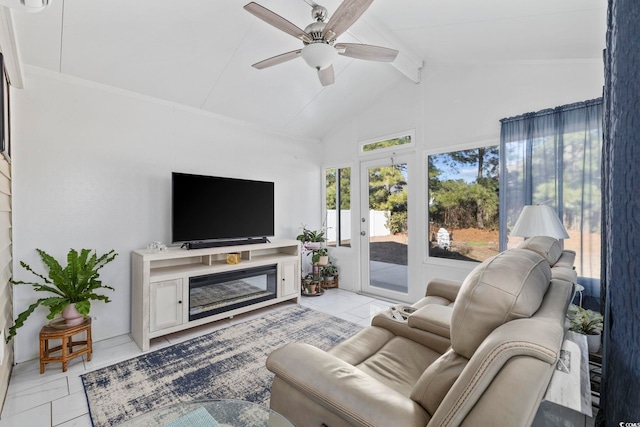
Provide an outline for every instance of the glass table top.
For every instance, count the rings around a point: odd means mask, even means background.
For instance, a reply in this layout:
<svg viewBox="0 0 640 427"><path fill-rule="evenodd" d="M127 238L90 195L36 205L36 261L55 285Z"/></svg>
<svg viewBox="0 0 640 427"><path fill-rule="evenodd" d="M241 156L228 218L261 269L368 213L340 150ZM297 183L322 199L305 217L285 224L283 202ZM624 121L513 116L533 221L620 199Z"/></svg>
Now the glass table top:
<svg viewBox="0 0 640 427"><path fill-rule="evenodd" d="M229 399L211 400L178 403L154 410L131 419L119 425L128 427L139 426L148 426L185 427L189 426L208 427L295 427L285 417L266 407L252 402Z"/></svg>

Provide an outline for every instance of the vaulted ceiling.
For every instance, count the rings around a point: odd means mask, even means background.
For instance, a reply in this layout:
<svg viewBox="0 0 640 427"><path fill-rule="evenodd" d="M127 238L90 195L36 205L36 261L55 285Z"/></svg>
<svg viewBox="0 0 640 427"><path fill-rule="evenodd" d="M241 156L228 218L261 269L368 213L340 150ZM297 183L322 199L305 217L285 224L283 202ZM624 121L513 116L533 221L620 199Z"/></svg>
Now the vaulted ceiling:
<svg viewBox="0 0 640 427"><path fill-rule="evenodd" d="M371 62L340 57L335 61L336 84L322 87L315 72L300 58L263 70L253 69L251 64L275 55L300 48L301 42L256 18L242 8L249 0L52 0L48 8L38 13L12 12L17 42L23 64L41 68L250 122L266 128L320 140L329 130L371 103L403 79L417 79L419 67L441 62L527 61L569 61L601 58L605 44L606 0L376 0L360 19L339 41L374 44L398 49L401 53L394 64ZM257 0L263 5L302 28L311 22L311 0ZM340 0L322 0L330 15L340 5Z"/></svg>

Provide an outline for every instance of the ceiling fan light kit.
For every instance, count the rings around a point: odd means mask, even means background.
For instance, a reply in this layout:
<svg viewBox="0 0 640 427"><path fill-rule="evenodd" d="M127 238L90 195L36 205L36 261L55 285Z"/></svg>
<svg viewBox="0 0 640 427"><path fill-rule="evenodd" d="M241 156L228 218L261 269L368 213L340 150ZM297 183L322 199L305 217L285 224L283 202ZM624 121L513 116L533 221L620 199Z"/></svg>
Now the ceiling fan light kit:
<svg viewBox="0 0 640 427"><path fill-rule="evenodd" d="M304 45L302 49L278 55L253 64L253 68L264 69L294 59L301 55L307 64L318 71L318 76L322 85L326 86L334 83L334 71L332 65L338 55L359 59L383 62L393 62L398 54L397 50L384 47L350 43L339 43L334 46L334 41L358 20L374 0L344 0L326 23L327 9L319 5L313 5L311 16L315 21L310 24L303 30L282 17L254 2L249 3L244 6L246 10L267 23L301 40Z"/></svg>
<svg viewBox="0 0 640 427"><path fill-rule="evenodd" d="M307 45L302 49L301 54L302 57L309 66L317 70L325 69L332 65L333 61L338 57L338 51L332 46L325 43L313 43Z"/></svg>

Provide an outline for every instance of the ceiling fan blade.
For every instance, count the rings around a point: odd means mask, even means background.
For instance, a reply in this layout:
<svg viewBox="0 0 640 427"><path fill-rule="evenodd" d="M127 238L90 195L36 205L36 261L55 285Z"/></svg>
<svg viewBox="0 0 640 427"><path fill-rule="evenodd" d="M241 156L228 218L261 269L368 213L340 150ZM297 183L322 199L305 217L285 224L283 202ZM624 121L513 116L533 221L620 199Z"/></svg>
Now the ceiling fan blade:
<svg viewBox="0 0 640 427"><path fill-rule="evenodd" d="M300 56L301 49L297 50L278 55L259 62L252 65L255 69L262 69L276 65L296 58Z"/></svg>
<svg viewBox="0 0 640 427"><path fill-rule="evenodd" d="M267 23L303 41L308 42L312 40L311 36L303 30L298 27L294 24L277 14L254 2L251 2L244 6L245 11L246 10Z"/></svg>
<svg viewBox="0 0 640 427"><path fill-rule="evenodd" d="M370 45L349 43L338 43L333 46L337 49L339 54L345 56L353 58L374 61L387 62L391 62L395 60L399 52L398 50L383 47Z"/></svg>
<svg viewBox="0 0 640 427"><path fill-rule="evenodd" d="M334 84L335 80L334 71L332 64L330 66L324 69L322 69L318 70L318 76L323 87L324 86L328 86Z"/></svg>
<svg viewBox="0 0 640 427"><path fill-rule="evenodd" d="M327 41L333 41L355 23L371 4L374 0L344 0L330 18L327 24L323 30L323 39Z"/></svg>

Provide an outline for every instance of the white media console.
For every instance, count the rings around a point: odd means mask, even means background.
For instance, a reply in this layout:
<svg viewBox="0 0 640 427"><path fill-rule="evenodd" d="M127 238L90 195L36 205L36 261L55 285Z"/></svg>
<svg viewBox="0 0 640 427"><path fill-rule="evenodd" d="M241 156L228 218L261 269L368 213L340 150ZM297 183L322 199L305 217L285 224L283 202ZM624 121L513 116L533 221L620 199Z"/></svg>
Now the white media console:
<svg viewBox="0 0 640 427"><path fill-rule="evenodd" d="M132 252L132 336L139 347L146 352L149 348L150 339L208 323L288 300L300 298L300 243L296 240L277 240L270 243L228 246L190 250L174 248L159 252L137 250ZM234 287L253 289L251 271L258 271L255 282L271 282L271 292L257 292L259 302L230 305L230 309L211 309L206 318L189 307L205 293L205 297L221 290L209 290L199 284L198 280L209 279L213 283L212 287L237 273L249 272L248 285L230 278L224 285L224 291L235 293ZM231 253L239 253L241 261L237 264L227 264L227 255ZM260 271L271 269L267 274ZM200 291L194 291L198 286Z"/></svg>

